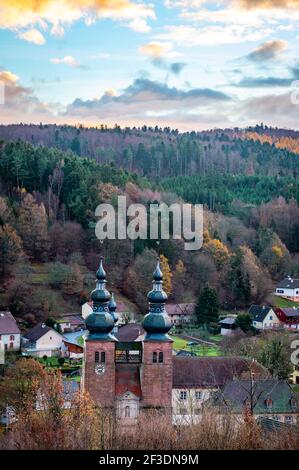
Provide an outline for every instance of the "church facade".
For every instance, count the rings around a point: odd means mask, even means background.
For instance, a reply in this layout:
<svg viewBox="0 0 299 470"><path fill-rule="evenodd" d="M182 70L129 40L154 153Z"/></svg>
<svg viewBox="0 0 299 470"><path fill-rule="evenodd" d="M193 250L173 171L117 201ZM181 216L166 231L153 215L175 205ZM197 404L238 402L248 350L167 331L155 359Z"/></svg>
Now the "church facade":
<svg viewBox="0 0 299 470"><path fill-rule="evenodd" d="M91 298L93 305L93 311L86 319L86 327L89 334L85 337L82 382L82 389L88 392L95 403L99 406L115 413L117 418L129 424L134 424L141 412L145 412L150 409L156 409L172 419L172 396L173 364L172 341L168 334L171 327L171 322L165 310L165 304L167 296L162 287L162 273L160 268L159 261L153 274L153 289L148 293L149 313L144 317L143 326L145 333L140 341L124 342L118 341L115 335L115 326L117 322L116 305L114 298L106 288L106 275L101 258L99 268L96 274L96 287L91 294Z"/></svg>

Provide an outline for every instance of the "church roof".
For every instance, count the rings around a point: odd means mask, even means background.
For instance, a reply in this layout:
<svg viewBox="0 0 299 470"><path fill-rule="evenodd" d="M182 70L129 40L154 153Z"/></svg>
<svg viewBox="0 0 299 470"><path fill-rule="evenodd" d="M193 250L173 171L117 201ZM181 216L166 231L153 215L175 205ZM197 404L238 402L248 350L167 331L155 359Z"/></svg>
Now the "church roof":
<svg viewBox="0 0 299 470"><path fill-rule="evenodd" d="M139 336L143 335L144 331L143 327L139 324L135 323L129 323L127 324L119 327L118 331L115 335L119 341L124 342L131 342L137 340Z"/></svg>
<svg viewBox="0 0 299 470"><path fill-rule="evenodd" d="M227 382L236 378L247 378L250 369L251 363L248 359L240 357L191 357L173 356L173 388L192 388L196 387L205 388L216 388L223 387ZM268 371L256 361L253 367L256 377L265 378L269 376Z"/></svg>
<svg viewBox="0 0 299 470"><path fill-rule="evenodd" d="M116 364L116 369L115 367L116 372L115 376L116 380L115 385L115 392L117 398L123 395L127 392L130 392L139 397L142 395L140 382L139 367L138 365L130 364Z"/></svg>

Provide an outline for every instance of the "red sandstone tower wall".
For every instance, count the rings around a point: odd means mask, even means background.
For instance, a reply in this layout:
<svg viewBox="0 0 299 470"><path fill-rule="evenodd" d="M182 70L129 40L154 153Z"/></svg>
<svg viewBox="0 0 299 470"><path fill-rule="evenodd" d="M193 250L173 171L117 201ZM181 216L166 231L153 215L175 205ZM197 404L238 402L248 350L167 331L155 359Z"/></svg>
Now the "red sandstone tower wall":
<svg viewBox="0 0 299 470"><path fill-rule="evenodd" d="M87 339L85 343L84 354L84 359L83 384L84 390L90 394L96 405L106 408L107 407L114 407L115 401L115 342L103 341L92 339ZM103 374L99 375L95 373L95 353L99 351L99 357L101 357L101 352L105 352L105 370Z"/></svg>
<svg viewBox="0 0 299 470"><path fill-rule="evenodd" d="M165 408L167 412L171 412L172 402L172 373L173 369L172 360L172 342L145 341L143 344L143 362L141 368L141 377L142 399L141 406L148 407ZM157 351L157 361L159 361L159 352L163 352L163 363L153 363L153 353Z"/></svg>

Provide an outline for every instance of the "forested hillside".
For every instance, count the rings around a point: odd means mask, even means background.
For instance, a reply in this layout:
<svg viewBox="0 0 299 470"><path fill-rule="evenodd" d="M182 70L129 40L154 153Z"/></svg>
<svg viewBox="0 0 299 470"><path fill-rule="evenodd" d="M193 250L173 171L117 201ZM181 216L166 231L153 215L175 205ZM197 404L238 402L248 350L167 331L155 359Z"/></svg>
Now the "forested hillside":
<svg viewBox="0 0 299 470"><path fill-rule="evenodd" d="M215 288L222 308L245 308L251 303L264 301L273 288L273 283L286 274L299 275L299 228L298 155L275 145L245 138L242 130L231 130L180 134L169 129L121 129L116 126L114 130L50 126L0 126L0 136L3 140L0 147L0 303L2 308L8 307L29 325L50 315L54 316L67 311L78 311L93 286L94 271L97 267L99 254L103 254L109 267L109 286L136 304L143 314L146 308L146 294L151 284L151 270L158 252L162 256L170 300L176 302L195 301L207 283ZM126 195L128 204L135 202L141 203L186 201L205 204L205 221L204 246L200 252L186 252L181 240L128 240L99 242L94 234L95 208L100 202L109 202L115 205L117 195Z"/></svg>
<svg viewBox="0 0 299 470"><path fill-rule="evenodd" d="M253 138L253 132L248 132L248 138L246 138L247 131L233 130L218 130L206 132L193 132L180 134L177 130L146 127L121 129L118 125L113 129L109 129L103 126L96 128L89 128L65 126L45 125L40 126L30 125L22 125L0 126L0 139L15 140L20 139L34 145L39 145L56 148L65 151L71 150L77 155L92 159L101 164L114 162L116 166L141 175L156 177L188 176L195 173L205 175L213 171L232 174L279 176L288 176L297 177L299 173L299 155L290 151L286 148L278 148L267 141L263 142Z"/></svg>

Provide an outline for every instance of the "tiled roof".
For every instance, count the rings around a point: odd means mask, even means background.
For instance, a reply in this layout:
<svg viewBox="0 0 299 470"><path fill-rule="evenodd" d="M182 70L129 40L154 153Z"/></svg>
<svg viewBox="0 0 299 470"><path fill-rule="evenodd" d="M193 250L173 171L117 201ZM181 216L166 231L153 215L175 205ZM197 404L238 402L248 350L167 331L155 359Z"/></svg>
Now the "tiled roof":
<svg viewBox="0 0 299 470"><path fill-rule="evenodd" d="M116 364L116 375L115 390L116 396L121 397L125 392L130 392L137 396L137 397L141 397L142 393L141 391L139 371L139 366L131 364Z"/></svg>
<svg viewBox="0 0 299 470"><path fill-rule="evenodd" d="M214 388L223 387L229 381L236 377L240 378L244 378L248 377L251 363L248 359L240 357L187 357L173 356L173 388L191 388L195 387ZM257 362L252 366L257 377L269 377L268 371L261 365Z"/></svg>
<svg viewBox="0 0 299 470"><path fill-rule="evenodd" d="M14 318L12 314L8 311L1 311L0 314L0 335L15 334L20 334L20 331Z"/></svg>
<svg viewBox="0 0 299 470"><path fill-rule="evenodd" d="M233 380L227 383L221 393L216 395L214 403L217 404L224 404L236 412L241 412L243 411L247 401L253 404L254 413L299 413L299 403L298 399L287 382L283 380L273 379L267 379L265 380L255 380L253 386L251 380ZM267 400L271 400L271 406L267 408Z"/></svg>
<svg viewBox="0 0 299 470"><path fill-rule="evenodd" d="M299 279L294 279L290 277L283 279L282 281L277 284L276 288L282 288L295 289L299 288Z"/></svg>

